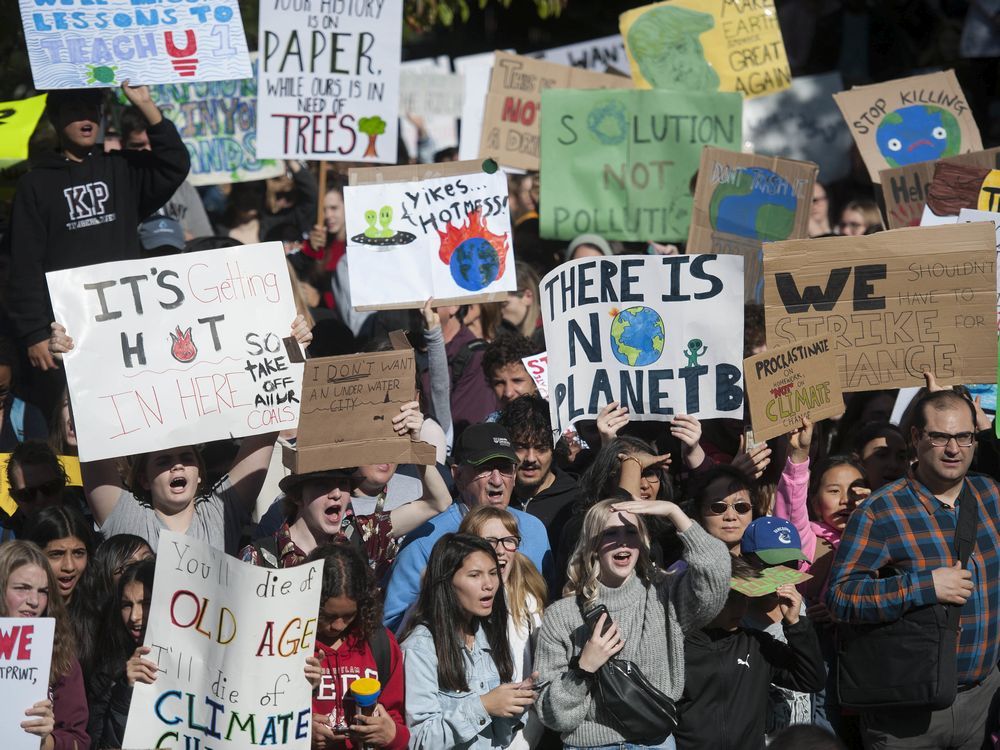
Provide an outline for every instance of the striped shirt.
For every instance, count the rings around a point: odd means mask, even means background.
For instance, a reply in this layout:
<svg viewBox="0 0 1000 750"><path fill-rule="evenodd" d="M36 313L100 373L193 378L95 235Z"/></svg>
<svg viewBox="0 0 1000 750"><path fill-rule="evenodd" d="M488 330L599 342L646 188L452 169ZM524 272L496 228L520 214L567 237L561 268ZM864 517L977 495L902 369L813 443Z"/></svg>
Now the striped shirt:
<svg viewBox="0 0 1000 750"><path fill-rule="evenodd" d="M925 486L912 475L888 484L875 493L850 516L832 567L827 603L833 617L843 622L860 623L890 622L899 619L908 609L937 602L932 576L933 569L952 566L956 562L955 539L958 511L941 503ZM969 473L962 492L969 490L979 503L977 542L967 567L972 574L973 592L961 610L958 655L958 684L972 684L983 680L997 664L1000 650L1000 487L990 477ZM878 571L891 566L896 574L878 578Z"/></svg>

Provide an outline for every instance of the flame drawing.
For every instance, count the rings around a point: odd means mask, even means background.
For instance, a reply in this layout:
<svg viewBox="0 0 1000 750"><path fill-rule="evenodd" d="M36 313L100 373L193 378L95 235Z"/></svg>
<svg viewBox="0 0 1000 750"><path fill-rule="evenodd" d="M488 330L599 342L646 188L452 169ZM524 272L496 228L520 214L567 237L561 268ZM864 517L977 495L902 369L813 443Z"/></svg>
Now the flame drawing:
<svg viewBox="0 0 1000 750"><path fill-rule="evenodd" d="M169 333L172 341L171 352L172 356L179 362L186 363L193 361L197 355L197 348L192 339L192 330L190 327L182 333L178 325L173 332Z"/></svg>
<svg viewBox="0 0 1000 750"><path fill-rule="evenodd" d="M503 276L509 251L509 232L502 235L492 232L482 218L482 209L478 208L467 216L468 221L460 226L448 226L446 231L437 230L440 238L439 258L444 264L450 267L453 278L460 287L472 291L479 291Z"/></svg>

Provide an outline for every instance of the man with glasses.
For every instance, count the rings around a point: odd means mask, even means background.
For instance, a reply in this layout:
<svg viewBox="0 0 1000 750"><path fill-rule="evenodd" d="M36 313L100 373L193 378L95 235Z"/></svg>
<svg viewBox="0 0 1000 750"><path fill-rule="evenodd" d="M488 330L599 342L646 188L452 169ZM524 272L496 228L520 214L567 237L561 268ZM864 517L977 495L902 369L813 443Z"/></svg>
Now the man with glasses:
<svg viewBox="0 0 1000 750"><path fill-rule="evenodd" d="M837 621L860 624L896 621L911 608L938 603L961 607L959 644L957 649L958 695L951 706L944 709L862 713L862 733L866 747L893 748L948 748L978 750L986 734L987 713L1000 682L996 669L1000 653L1000 556L1000 489L991 477L967 473L976 449L976 415L973 403L953 390L930 392L916 403L910 437L918 460L910 474L879 489L853 513L847 524L831 572L827 603L831 613ZM978 512L976 543L966 567L957 562L955 538L960 506L965 502L974 503ZM892 684L898 684L907 665L887 661L881 671Z"/></svg>
<svg viewBox="0 0 1000 750"><path fill-rule="evenodd" d="M450 508L407 535L405 546L400 550L389 576L385 599L384 622L391 630L398 627L408 607L416 600L420 587L421 578L433 545L443 534L457 531L463 516L470 510L485 504L507 509L517 520L522 540L519 549L549 580L552 573L552 557L544 525L536 518L520 511L508 508L514 484L518 459L506 429L495 423L471 425L459 436L452 454L454 462L452 469L458 496Z"/></svg>
<svg viewBox="0 0 1000 750"><path fill-rule="evenodd" d="M82 511L86 507L81 498L69 490L66 473L58 458L47 444L39 441L27 441L18 445L7 460L5 470L10 495L17 507L11 516L4 510L0 510L0 542L19 536L26 522L44 508L66 502Z"/></svg>

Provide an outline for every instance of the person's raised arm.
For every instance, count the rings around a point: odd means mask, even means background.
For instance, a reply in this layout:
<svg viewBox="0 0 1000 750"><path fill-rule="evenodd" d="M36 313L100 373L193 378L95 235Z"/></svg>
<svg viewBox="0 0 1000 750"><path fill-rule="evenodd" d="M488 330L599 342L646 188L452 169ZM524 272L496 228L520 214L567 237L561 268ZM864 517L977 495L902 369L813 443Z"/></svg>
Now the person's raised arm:
<svg viewBox="0 0 1000 750"><path fill-rule="evenodd" d="M807 500L810 472L809 453L813 432L813 423L803 416L800 425L790 436L790 451L776 489L775 502L773 514L777 517L790 521L799 533L802 551L808 560L814 560L817 540L808 517Z"/></svg>
<svg viewBox="0 0 1000 750"><path fill-rule="evenodd" d="M451 504L452 498L443 479L435 466L420 465L419 471L423 488L423 497L393 509L390 513L393 537L400 537L415 529L426 521L447 509ZM401 413L393 418L393 427L400 436L409 434L411 440L415 441L419 440L424 419L419 410L419 403L414 401L400 406Z"/></svg>
<svg viewBox="0 0 1000 750"><path fill-rule="evenodd" d="M650 469L668 468L672 457L668 454L655 456L643 451L634 451L636 452L619 454L618 458L621 463L621 469L619 479L619 487L627 492L633 497L638 498L640 495L641 481L643 473Z"/></svg>
<svg viewBox="0 0 1000 750"><path fill-rule="evenodd" d="M434 417L444 431L449 453L454 433L451 411L451 389L449 368L440 316L432 306L434 300L429 298L422 309L425 329L424 336L427 348L428 364L428 379L430 386L430 403Z"/></svg>

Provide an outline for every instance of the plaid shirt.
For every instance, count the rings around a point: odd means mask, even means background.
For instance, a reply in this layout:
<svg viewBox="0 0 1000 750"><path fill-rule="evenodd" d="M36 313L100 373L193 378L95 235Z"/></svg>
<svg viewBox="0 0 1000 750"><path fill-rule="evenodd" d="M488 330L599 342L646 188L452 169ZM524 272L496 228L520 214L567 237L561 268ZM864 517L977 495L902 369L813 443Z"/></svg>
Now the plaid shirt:
<svg viewBox="0 0 1000 750"><path fill-rule="evenodd" d="M911 474L878 490L850 516L831 570L827 602L831 614L840 621L854 623L890 622L898 619L910 608L936 603L932 572L935 568L952 566L957 560L954 537L959 512L944 505ZM972 574L973 592L961 611L958 656L958 681L960 685L981 682L997 664L1000 648L1000 488L990 477L969 473L964 485L977 499L979 509L976 547L967 566ZM878 579L879 569L892 566L899 573Z"/></svg>

